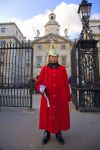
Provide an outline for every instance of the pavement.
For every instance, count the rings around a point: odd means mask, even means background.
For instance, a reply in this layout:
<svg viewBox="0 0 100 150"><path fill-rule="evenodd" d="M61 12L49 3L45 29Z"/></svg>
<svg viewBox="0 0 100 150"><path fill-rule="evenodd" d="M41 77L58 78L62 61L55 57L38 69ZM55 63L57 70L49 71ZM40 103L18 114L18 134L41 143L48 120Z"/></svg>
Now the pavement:
<svg viewBox="0 0 100 150"><path fill-rule="evenodd" d="M33 108L31 111L27 108L9 108L1 107L0 110L0 150L52 150L50 149L59 150L100 150L100 112L81 112L77 111L72 103L70 103L70 118L71 126L70 130L63 132L62 133L65 140L65 144L64 145L60 145L57 141L54 134L51 135L51 138L47 145L42 145L41 143L41 139L43 135L43 131L38 129L39 112L40 96L36 94L35 94L33 98L34 103Z"/></svg>

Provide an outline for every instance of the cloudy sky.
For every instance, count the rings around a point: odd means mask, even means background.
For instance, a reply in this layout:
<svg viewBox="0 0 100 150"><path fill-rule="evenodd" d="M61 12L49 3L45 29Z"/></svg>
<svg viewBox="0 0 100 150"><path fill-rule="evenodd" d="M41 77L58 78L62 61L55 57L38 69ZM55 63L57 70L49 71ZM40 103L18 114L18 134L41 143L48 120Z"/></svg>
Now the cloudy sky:
<svg viewBox="0 0 100 150"><path fill-rule="evenodd" d="M49 20L48 16L51 12L53 9L53 11L56 15L56 20L60 25L60 35L64 35L64 29L67 28L68 30L68 36L73 39L74 38L78 36L81 30L81 24L80 19L77 13L78 7L82 0L0 0L0 22L15 22L23 34L23 35L27 37L27 39L34 39L37 30L41 31L40 32L40 36L43 36L45 33L44 27L48 20ZM91 16L92 19L100 19L100 0L88 0L89 3L92 3Z"/></svg>

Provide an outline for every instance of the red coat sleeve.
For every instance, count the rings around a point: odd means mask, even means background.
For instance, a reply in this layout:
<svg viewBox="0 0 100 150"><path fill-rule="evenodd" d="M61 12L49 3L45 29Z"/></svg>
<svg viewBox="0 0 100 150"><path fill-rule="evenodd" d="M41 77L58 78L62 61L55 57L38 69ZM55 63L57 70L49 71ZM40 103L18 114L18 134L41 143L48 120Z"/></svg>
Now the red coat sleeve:
<svg viewBox="0 0 100 150"><path fill-rule="evenodd" d="M44 85L45 78L45 74L46 66L43 66L40 72L40 74L37 80L36 84L36 88L39 93L40 91L40 85Z"/></svg>

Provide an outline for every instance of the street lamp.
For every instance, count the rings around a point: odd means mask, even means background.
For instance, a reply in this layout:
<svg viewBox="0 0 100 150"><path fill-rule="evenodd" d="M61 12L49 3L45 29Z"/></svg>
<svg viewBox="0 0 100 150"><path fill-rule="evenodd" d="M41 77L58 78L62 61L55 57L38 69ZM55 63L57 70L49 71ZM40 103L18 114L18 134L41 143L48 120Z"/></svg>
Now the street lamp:
<svg viewBox="0 0 100 150"><path fill-rule="evenodd" d="M88 3L88 1L86 0L82 0L81 4L79 6L78 13L80 16L82 23L83 26L82 31L80 35L80 38L83 39L87 40L88 39L93 39L92 31L90 29L89 24L90 12L92 4L93 3Z"/></svg>
<svg viewBox="0 0 100 150"><path fill-rule="evenodd" d="M82 0L81 4L79 5L78 14L80 15L82 24L82 31L81 31L79 39L76 41L71 52L71 61L72 81L73 81L71 85L72 95L72 100L75 105L76 105L76 109L78 109L81 111L95 111L99 108L100 111L100 107L100 86L98 82L99 80L99 71L98 54L97 43L98 41L94 39L93 35L92 30L90 30L89 22L91 6L92 6L92 3L88 3L87 0Z"/></svg>
<svg viewBox="0 0 100 150"><path fill-rule="evenodd" d="M81 4L79 6L78 13L80 13L81 17L82 20L83 16L90 17L90 12L92 4L93 3L88 3L87 0L82 0Z"/></svg>

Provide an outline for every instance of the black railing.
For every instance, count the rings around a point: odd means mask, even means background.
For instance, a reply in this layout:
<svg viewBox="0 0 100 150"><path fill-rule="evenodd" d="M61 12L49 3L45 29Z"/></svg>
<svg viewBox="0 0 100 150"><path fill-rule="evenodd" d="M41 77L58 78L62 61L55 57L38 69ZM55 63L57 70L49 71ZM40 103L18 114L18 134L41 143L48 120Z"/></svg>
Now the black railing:
<svg viewBox="0 0 100 150"><path fill-rule="evenodd" d="M30 107L31 109L32 105L32 91L31 93L32 87L34 85L30 84L30 79L34 78L33 77L33 52L32 45L29 43L25 43L19 44L13 43L9 42L11 43L5 43L5 44L0 46L0 105L3 106L9 106Z"/></svg>
<svg viewBox="0 0 100 150"><path fill-rule="evenodd" d="M100 111L100 86L99 69L98 52L96 45L98 41L94 40L80 40L74 45L71 56L72 56L72 87L72 99L73 103L77 106L75 107L81 111Z"/></svg>

